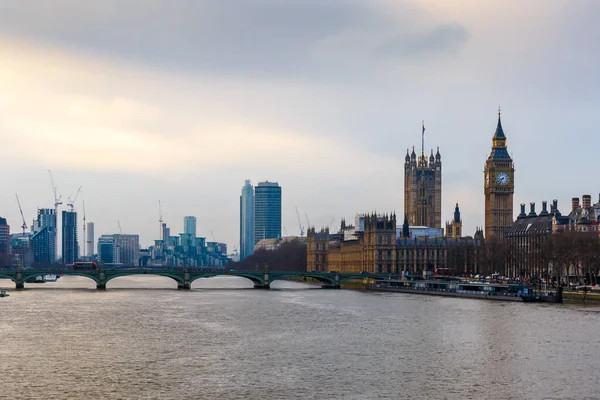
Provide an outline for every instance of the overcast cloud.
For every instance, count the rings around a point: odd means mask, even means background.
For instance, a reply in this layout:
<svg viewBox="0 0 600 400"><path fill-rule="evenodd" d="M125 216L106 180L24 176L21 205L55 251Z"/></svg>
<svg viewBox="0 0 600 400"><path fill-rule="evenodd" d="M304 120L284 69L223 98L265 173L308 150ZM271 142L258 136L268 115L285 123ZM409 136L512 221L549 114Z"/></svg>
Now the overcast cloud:
<svg viewBox="0 0 600 400"><path fill-rule="evenodd" d="M182 230L184 214L198 216L198 234L236 245L239 241L239 193L244 179L279 181L283 188L283 224L290 235L298 232L294 206L308 214L312 224L325 225L363 211L403 211L403 158L407 148L420 145L420 122L426 120L426 149L440 147L443 164L443 220L450 219L455 202L460 202L466 234L483 224L483 165L490 149L498 105L502 105L504 128L516 167L515 213L519 203L557 198L566 212L571 197L590 192L596 199L600 188L592 179L597 162L600 93L600 28L596 21L600 4L593 0L480 1L476 0L436 1L194 1L108 0L104 2L0 0L0 136L4 157L0 216L7 218L14 232L21 224L13 193L18 191L28 223L39 207L51 207L52 199L47 169L52 169L60 190L66 197L83 184L88 220L96 222L97 235L116 232L118 219L126 232L140 234L144 246L158 237L158 198L163 202L164 218L175 233Z"/></svg>

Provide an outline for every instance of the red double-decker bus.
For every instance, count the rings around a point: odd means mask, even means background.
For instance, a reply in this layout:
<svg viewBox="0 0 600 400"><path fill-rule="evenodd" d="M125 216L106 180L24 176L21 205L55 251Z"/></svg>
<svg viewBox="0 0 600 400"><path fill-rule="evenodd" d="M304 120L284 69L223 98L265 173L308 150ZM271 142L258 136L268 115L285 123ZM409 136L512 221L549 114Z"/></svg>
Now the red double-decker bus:
<svg viewBox="0 0 600 400"><path fill-rule="evenodd" d="M454 268L453 268L440 267L435 269L435 275L442 276L455 276L456 274L456 272Z"/></svg>
<svg viewBox="0 0 600 400"><path fill-rule="evenodd" d="M97 267L95 262L76 262L74 263L73 264L73 269L96 269L96 267Z"/></svg>

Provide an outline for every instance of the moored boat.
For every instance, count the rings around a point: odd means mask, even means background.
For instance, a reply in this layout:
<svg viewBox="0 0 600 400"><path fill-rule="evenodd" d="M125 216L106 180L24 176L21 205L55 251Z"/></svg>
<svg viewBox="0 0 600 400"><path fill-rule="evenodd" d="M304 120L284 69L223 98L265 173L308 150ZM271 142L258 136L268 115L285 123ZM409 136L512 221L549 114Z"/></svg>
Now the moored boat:
<svg viewBox="0 0 600 400"><path fill-rule="evenodd" d="M0 297L7 297L10 295L6 292L7 291L3 289L1 290L0 291Z"/></svg>
<svg viewBox="0 0 600 400"><path fill-rule="evenodd" d="M399 280L388 279L384 280L378 280L373 284L366 286L368 290L417 294L422 294L442 296L472 298L490 300L509 301L532 302L541 302L562 303L562 291L559 287L556 292L540 292L527 285L472 282L457 280Z"/></svg>

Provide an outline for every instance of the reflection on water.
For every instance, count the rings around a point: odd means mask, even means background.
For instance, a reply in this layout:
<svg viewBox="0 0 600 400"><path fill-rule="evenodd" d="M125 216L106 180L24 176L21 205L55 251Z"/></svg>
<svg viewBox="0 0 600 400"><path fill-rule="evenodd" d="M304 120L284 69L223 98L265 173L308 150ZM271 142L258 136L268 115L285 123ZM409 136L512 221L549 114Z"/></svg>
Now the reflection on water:
<svg viewBox="0 0 600 400"><path fill-rule="evenodd" d="M313 286L284 281L272 283L275 290L254 290L251 281L230 276L196 280L191 291L176 290L176 282L166 277L132 276L109 281L107 291L96 291L94 281L80 277L61 277L56 283L26 284L26 290L16 292L11 281L0 280L0 286L8 289L11 296L0 300L0 357L2 367L0 398L202 398L247 399L307 398L330 399L406 398L423 399L565 399L600 398L600 363L597 334L600 330L599 306L496 303L479 300L340 290L321 290Z"/></svg>

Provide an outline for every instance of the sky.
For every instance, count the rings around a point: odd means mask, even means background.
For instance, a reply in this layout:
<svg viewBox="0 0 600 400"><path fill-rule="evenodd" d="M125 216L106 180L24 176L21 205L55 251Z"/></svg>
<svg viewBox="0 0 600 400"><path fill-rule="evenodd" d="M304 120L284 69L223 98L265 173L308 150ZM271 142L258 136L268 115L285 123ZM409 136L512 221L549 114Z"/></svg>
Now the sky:
<svg viewBox="0 0 600 400"><path fill-rule="evenodd" d="M39 208L51 208L54 202L48 169L65 201L83 187L75 206L81 217L85 200L86 220L95 222L96 236L120 232L138 234L143 247L159 237L159 199L164 220L175 234L183 231L183 216L197 216L198 235L228 243L230 250L239 244L239 195L245 179L277 181L282 187L283 234L298 235L297 206L302 225L339 226L340 218L353 219L357 212L403 212L403 163L407 148L420 147L421 121L425 121L425 151L439 147L442 158L442 221L450 220L456 202L460 205L465 235L484 225L483 170L497 122L497 108L501 106L503 127L515 166L514 213L519 214L519 204L558 199L560 211L569 211L571 197L590 194L596 203L600 186L594 178L599 165L600 87L600 2L593 0L438 0L405 1L359 0L106 0L98 3L75 0L0 0L0 140L3 162L0 171L0 216L7 218L13 232L19 232L22 223L14 194L18 193L28 225Z"/></svg>

